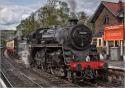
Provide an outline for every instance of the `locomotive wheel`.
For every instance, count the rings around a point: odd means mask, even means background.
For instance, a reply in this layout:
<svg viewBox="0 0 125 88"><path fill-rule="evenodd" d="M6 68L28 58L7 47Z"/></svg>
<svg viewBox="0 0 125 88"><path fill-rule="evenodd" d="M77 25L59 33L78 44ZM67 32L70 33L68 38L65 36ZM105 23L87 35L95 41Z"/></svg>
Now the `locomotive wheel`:
<svg viewBox="0 0 125 88"><path fill-rule="evenodd" d="M41 53L41 70L45 71L45 51L43 50L39 53Z"/></svg>
<svg viewBox="0 0 125 88"><path fill-rule="evenodd" d="M103 79L106 83L108 80L108 70L103 70L102 80Z"/></svg>
<svg viewBox="0 0 125 88"><path fill-rule="evenodd" d="M72 82L72 75L71 71L67 71L67 75L68 81Z"/></svg>
<svg viewBox="0 0 125 88"><path fill-rule="evenodd" d="M55 73L52 67L50 70L50 71L51 74L55 75Z"/></svg>
<svg viewBox="0 0 125 88"><path fill-rule="evenodd" d="M64 72L63 68L57 68L55 69L51 68L51 74L61 77L64 77Z"/></svg>
<svg viewBox="0 0 125 88"><path fill-rule="evenodd" d="M52 74L58 76L58 70L57 69L52 67L53 68L50 68L51 75Z"/></svg>
<svg viewBox="0 0 125 88"><path fill-rule="evenodd" d="M42 71L46 71L45 68L45 64L43 62L41 65L41 69Z"/></svg>
<svg viewBox="0 0 125 88"><path fill-rule="evenodd" d="M67 78L69 82L76 83L76 80L74 76L72 71L67 71Z"/></svg>
<svg viewBox="0 0 125 88"><path fill-rule="evenodd" d="M63 65L61 59L60 57L59 59L59 54L58 56L57 52L53 54L52 53L51 60L51 69L50 67L51 74L61 77L64 76L64 69L62 65Z"/></svg>
<svg viewBox="0 0 125 88"><path fill-rule="evenodd" d="M103 80L104 82L108 82L108 71L103 69L99 70L99 76L100 74L99 80Z"/></svg>
<svg viewBox="0 0 125 88"><path fill-rule="evenodd" d="M34 60L35 58L35 67L40 68L41 66L41 56L39 51L37 52L36 52L35 56Z"/></svg>
<svg viewBox="0 0 125 88"><path fill-rule="evenodd" d="M102 69L103 75L102 77L105 82L109 81L108 80L108 65L107 62L104 66L104 67L103 71Z"/></svg>
<svg viewBox="0 0 125 88"><path fill-rule="evenodd" d="M40 70L45 70L45 54L43 50L41 51L36 52L35 59L34 57L35 61L35 65L37 65L35 67L42 69Z"/></svg>
<svg viewBox="0 0 125 88"><path fill-rule="evenodd" d="M29 59L30 63L31 68L35 67L35 60L31 57L30 56L31 60L30 61Z"/></svg>

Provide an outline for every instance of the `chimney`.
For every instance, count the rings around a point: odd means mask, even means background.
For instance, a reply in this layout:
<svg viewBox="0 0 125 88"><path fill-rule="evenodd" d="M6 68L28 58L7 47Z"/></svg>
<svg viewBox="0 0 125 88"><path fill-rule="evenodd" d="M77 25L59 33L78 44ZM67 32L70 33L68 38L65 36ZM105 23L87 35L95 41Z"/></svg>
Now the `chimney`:
<svg viewBox="0 0 125 88"><path fill-rule="evenodd" d="M70 19L69 20L70 25L76 25L78 21L78 19L74 19L76 18L72 19L74 18Z"/></svg>

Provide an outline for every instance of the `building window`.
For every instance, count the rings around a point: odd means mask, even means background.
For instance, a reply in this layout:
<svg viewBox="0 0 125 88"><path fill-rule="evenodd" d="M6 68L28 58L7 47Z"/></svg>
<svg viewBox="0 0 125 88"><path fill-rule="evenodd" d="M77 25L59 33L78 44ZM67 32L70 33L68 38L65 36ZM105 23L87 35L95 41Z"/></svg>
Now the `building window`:
<svg viewBox="0 0 125 88"><path fill-rule="evenodd" d="M101 39L99 39L99 46L103 45L101 43Z"/></svg>
<svg viewBox="0 0 125 88"><path fill-rule="evenodd" d="M114 46L114 42L113 41L109 41L109 47L113 47Z"/></svg>
<svg viewBox="0 0 125 88"><path fill-rule="evenodd" d="M115 47L118 47L119 45L118 41L115 41Z"/></svg>
<svg viewBox="0 0 125 88"><path fill-rule="evenodd" d="M106 41L104 41L104 46L106 46Z"/></svg>
<svg viewBox="0 0 125 88"><path fill-rule="evenodd" d="M105 16L104 19L104 25L107 24L109 24L109 16Z"/></svg>
<svg viewBox="0 0 125 88"><path fill-rule="evenodd" d="M97 45L97 39L93 39L93 44L96 45Z"/></svg>

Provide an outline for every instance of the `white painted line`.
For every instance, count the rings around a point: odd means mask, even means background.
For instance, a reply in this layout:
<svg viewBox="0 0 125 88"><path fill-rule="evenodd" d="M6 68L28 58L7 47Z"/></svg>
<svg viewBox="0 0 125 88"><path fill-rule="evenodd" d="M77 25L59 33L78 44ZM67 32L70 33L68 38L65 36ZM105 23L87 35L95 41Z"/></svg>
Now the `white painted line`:
<svg viewBox="0 0 125 88"><path fill-rule="evenodd" d="M123 68L115 66L109 66L109 68L117 69L124 70L125 72L125 68Z"/></svg>
<svg viewBox="0 0 125 88"><path fill-rule="evenodd" d="M7 88L7 87L1 78L0 77L0 82L2 86L2 88Z"/></svg>

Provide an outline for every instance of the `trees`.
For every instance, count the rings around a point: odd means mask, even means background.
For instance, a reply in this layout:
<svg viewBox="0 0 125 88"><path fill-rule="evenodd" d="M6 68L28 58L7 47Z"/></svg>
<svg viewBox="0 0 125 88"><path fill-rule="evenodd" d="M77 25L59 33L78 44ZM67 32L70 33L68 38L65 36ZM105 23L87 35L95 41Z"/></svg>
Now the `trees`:
<svg viewBox="0 0 125 88"><path fill-rule="evenodd" d="M69 11L68 4L65 2L63 2L59 1L60 9L57 9L57 13L60 18L61 19L57 19L60 21L60 25L64 26L64 24L65 26L67 22L70 17L69 15Z"/></svg>
<svg viewBox="0 0 125 88"><path fill-rule="evenodd" d="M58 25L62 26L62 27L66 25L71 16L70 16L71 14L70 9L67 3L63 1L59 0L48 0L48 4L42 7L33 13L27 18L24 20L22 20L20 24L16 27L18 29L16 30L21 30L24 35L26 35L31 32L35 30L40 27L50 27L54 25ZM74 11L72 15L73 15L73 14L77 16L75 17L79 19L79 23L86 24L88 24L88 21L85 21L89 19L88 18L86 14L82 11L80 12L76 13L78 14L74 14Z"/></svg>
<svg viewBox="0 0 125 88"><path fill-rule="evenodd" d="M38 22L34 20L34 13L32 13L30 17L29 17L24 20L22 20L20 24L16 27L17 31L20 30L21 30L24 36L31 32L37 28L39 28L39 26Z"/></svg>
<svg viewBox="0 0 125 88"><path fill-rule="evenodd" d="M69 11L68 4L65 2L60 1L56 0L48 0L48 4L40 9L38 12L38 16L40 24L44 26L44 27L48 27L54 25L64 25L69 17Z"/></svg>
<svg viewBox="0 0 125 88"><path fill-rule="evenodd" d="M48 0L48 4L42 7L35 12L30 15L29 17L24 20L22 20L20 24L16 27L17 30L21 30L24 35L28 34L28 33L33 31L34 30L40 27L49 27L55 25L61 25L61 26L65 25L69 17L69 11L68 4L65 2L60 1L56 0Z"/></svg>

